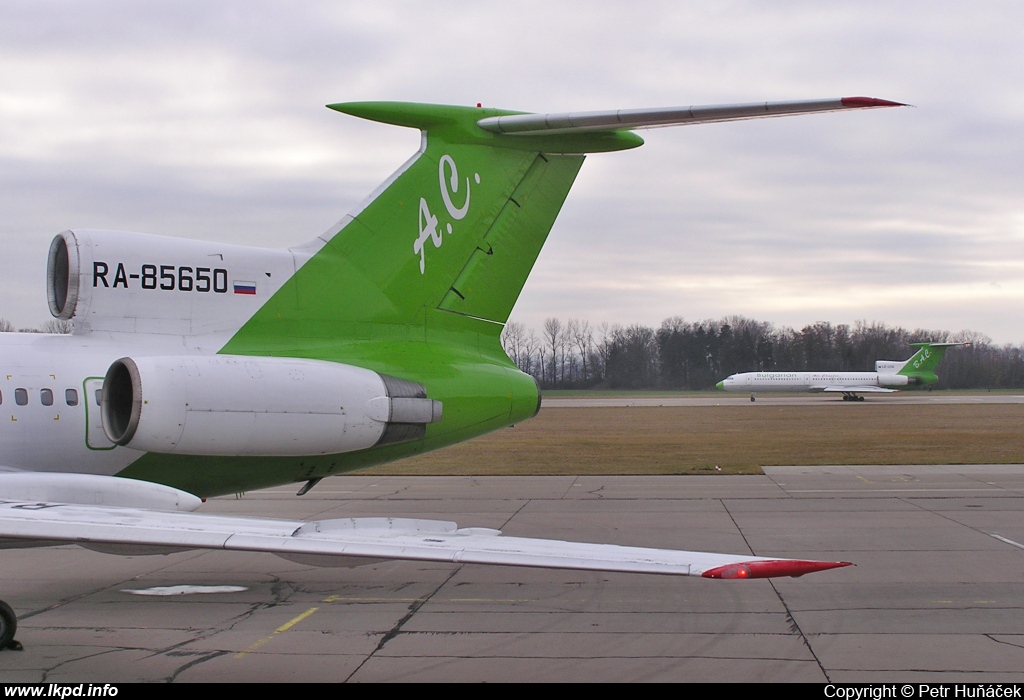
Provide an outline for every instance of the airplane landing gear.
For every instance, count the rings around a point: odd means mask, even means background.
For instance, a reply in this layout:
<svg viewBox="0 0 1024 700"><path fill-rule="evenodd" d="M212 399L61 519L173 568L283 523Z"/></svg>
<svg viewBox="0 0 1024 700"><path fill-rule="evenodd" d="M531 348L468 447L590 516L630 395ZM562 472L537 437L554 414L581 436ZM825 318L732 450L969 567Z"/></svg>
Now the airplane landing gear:
<svg viewBox="0 0 1024 700"><path fill-rule="evenodd" d="M17 619L13 610L4 602L0 600L0 650L5 649L22 650L22 645L14 639L17 628Z"/></svg>
<svg viewBox="0 0 1024 700"><path fill-rule="evenodd" d="M750 397L750 401L753 402L756 400L754 395L752 394Z"/></svg>
<svg viewBox="0 0 1024 700"><path fill-rule="evenodd" d="M864 401L864 397L859 395L851 394L843 394L843 401Z"/></svg>

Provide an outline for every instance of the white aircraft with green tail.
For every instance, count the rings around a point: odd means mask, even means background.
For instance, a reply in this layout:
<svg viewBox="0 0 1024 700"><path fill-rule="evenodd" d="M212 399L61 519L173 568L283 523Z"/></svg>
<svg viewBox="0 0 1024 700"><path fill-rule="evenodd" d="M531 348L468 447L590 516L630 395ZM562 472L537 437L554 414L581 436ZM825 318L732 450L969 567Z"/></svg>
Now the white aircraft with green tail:
<svg viewBox="0 0 1024 700"><path fill-rule="evenodd" d="M750 401L755 401L756 393L799 392L826 393L842 393L844 401L864 401L863 393L892 393L904 388L934 383L939 379L934 371L947 349L967 343L922 342L910 344L919 349L906 361L878 360L875 364L875 372L801 372L767 371L749 372L733 374L718 383L716 387L725 391L750 393Z"/></svg>
<svg viewBox="0 0 1024 700"><path fill-rule="evenodd" d="M633 129L900 105L886 100L859 97L810 101L560 114L529 114L497 109L386 102L338 103L329 107L350 116L421 130L421 149L354 211L313 241L291 248L267 249L104 230L68 230L55 237L48 254L47 292L51 315L74 324L70 335L0 334L0 548L68 544L119 554L163 553L199 548L270 552L301 562L355 564L383 558L741 578L800 575L848 564L504 537L497 531L424 520L363 518L302 522L194 513L206 498L295 482L301 496L323 478L437 449L528 419L539 411L540 393L534 378L518 370L503 351L498 338L587 153L632 149L644 143ZM15 645L16 614L0 602L0 647Z"/></svg>

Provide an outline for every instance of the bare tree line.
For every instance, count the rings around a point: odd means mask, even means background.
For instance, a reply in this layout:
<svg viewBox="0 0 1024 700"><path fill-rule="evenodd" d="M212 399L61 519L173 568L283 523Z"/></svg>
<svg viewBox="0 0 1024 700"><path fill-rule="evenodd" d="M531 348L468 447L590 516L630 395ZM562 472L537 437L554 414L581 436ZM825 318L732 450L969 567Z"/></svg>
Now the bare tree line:
<svg viewBox="0 0 1024 700"><path fill-rule="evenodd" d="M72 332L73 328L73 323L68 320L52 319L46 322L39 328L25 328L17 329L12 323L5 319L0 318L0 332L44 333L57 334L67 334Z"/></svg>
<svg viewBox="0 0 1024 700"><path fill-rule="evenodd" d="M1024 388L1024 347L1009 345L996 347L986 335L967 330L956 332L917 329L912 331L879 323L833 324L821 321L798 330L737 316L689 323L677 316L665 320L658 329L636 324L628 326L601 324L595 327L585 320L571 319L564 323L555 317L547 319L540 333L518 322L508 322L501 337L504 349L521 370L534 376L543 388L588 388L705 390L732 373L759 370L812 371L872 371L877 359L904 360L912 354L911 342L971 342L971 346L949 351L939 368L939 388Z"/></svg>
<svg viewBox="0 0 1024 700"><path fill-rule="evenodd" d="M819 322L797 330L737 316L688 323L678 316L664 320L658 329L637 324L625 326L602 323L593 327L588 320L548 318L540 334L519 322L507 323L501 337L505 351L521 370L534 376L543 388L577 388L706 390L731 373L760 370L799 371L871 371L877 359L903 360L911 355L910 342L970 342L971 346L948 352L939 368L939 388L1024 388L1024 346L995 346L986 335L967 330L952 333L948 331L910 330L878 323L838 324ZM52 318L39 329L17 329L8 321L0 318L0 332L71 333L73 323Z"/></svg>

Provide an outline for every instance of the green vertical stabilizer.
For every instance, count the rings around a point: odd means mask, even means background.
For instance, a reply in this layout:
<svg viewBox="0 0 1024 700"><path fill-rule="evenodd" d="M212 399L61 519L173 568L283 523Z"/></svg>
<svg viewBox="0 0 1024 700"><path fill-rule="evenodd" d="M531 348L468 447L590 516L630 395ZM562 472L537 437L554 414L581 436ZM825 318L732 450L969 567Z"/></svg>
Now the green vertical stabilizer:
<svg viewBox="0 0 1024 700"><path fill-rule="evenodd" d="M937 343L923 342L910 344L920 349L911 357L897 373L914 379L917 383L924 384L935 383L938 379L935 370L947 350L951 347L961 345L961 343Z"/></svg>
<svg viewBox="0 0 1024 700"><path fill-rule="evenodd" d="M490 322L494 327L486 331L496 337L505 323L577 174L587 148L599 150L634 147L643 141L627 132L521 138L489 133L476 126L477 120L509 111L399 103L351 103L330 106L339 111L384 122L423 129L424 141L420 152L376 197L343 224L285 286L242 329L222 352L256 351L276 339L360 336L366 324L390 324L423 328L427 312L437 309Z"/></svg>

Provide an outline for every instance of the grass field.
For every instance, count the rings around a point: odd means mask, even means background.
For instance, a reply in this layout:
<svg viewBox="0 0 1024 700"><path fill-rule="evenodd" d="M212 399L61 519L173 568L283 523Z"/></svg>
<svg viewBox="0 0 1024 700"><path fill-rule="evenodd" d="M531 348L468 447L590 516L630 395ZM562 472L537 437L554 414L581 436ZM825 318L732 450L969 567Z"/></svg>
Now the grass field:
<svg viewBox="0 0 1024 700"><path fill-rule="evenodd" d="M859 404L835 403L804 406L718 406L710 407L544 408L536 418L511 428L435 452L360 472L364 474L415 475L714 474L719 473L756 474L767 465L879 464L953 464L1024 463L1024 404L931 405Z"/></svg>

